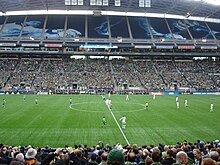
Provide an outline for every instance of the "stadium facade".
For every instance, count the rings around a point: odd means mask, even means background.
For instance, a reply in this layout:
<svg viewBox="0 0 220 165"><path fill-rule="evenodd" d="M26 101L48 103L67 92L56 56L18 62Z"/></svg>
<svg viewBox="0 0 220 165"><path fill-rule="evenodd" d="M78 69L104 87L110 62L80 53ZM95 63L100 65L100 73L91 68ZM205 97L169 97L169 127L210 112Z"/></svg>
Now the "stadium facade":
<svg viewBox="0 0 220 165"><path fill-rule="evenodd" d="M21 93L25 92L35 93L36 91L44 93L60 93L64 94L77 93L117 92L122 93L141 93L173 91L178 91L188 93L195 91L205 91L218 92L220 80L219 58L220 52L220 23L217 21L209 21L193 20L186 16L185 19L171 18L163 18L140 16L123 16L103 15L97 10L91 15L6 15L0 17L0 45L1 67L1 93ZM199 57L205 58L203 60L194 60ZM98 60L90 57L103 58ZM78 56L84 59L76 59Z"/></svg>

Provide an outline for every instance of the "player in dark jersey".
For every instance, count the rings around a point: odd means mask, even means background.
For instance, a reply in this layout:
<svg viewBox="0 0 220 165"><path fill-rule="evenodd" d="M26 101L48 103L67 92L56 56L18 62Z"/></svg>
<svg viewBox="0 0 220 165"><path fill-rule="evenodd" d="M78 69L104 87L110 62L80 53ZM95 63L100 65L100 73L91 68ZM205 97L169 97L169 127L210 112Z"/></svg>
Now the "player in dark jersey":
<svg viewBox="0 0 220 165"><path fill-rule="evenodd" d="M102 119L103 127L107 126L106 125L106 120L105 115Z"/></svg>

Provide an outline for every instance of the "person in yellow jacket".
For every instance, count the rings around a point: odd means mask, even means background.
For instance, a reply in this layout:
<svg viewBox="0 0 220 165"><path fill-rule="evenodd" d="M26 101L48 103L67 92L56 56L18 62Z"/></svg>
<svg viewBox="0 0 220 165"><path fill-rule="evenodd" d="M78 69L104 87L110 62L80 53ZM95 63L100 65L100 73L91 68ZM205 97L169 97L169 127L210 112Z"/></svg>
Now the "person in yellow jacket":
<svg viewBox="0 0 220 165"><path fill-rule="evenodd" d="M148 110L149 106L149 104L146 100L145 107L145 109Z"/></svg>

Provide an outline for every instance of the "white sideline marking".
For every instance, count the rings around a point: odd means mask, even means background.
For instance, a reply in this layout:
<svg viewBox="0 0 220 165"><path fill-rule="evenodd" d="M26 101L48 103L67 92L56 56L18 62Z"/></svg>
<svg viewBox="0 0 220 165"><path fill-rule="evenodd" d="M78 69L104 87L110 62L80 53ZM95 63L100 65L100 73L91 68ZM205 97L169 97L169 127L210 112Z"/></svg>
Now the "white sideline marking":
<svg viewBox="0 0 220 165"><path fill-rule="evenodd" d="M105 105L108 107L108 111L109 110L117 125L125 140L128 145L130 145L129 141L128 140L120 126L116 118L115 117L115 116L109 106L110 105ZM103 99L104 99L103 95L102 98Z"/></svg>

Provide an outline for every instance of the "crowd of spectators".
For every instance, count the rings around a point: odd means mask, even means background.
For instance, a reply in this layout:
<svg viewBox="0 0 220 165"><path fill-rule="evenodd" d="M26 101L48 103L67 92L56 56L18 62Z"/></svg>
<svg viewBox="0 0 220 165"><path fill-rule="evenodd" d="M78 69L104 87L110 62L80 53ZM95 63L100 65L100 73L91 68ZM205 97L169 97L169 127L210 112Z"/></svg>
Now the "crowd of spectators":
<svg viewBox="0 0 220 165"><path fill-rule="evenodd" d="M29 59L0 59L1 69L0 78L1 88L19 89L26 88L35 90L62 89L72 89L74 84L85 89L100 89L107 88L114 89L112 88L125 89L133 88L140 89L145 89L149 91L154 91L175 90L180 87L191 88L198 90L218 90L220 86L220 63L210 60L186 60L188 61L180 60L146 60L120 59L114 59L110 60L106 59L66 59L68 58L60 59Z"/></svg>
<svg viewBox="0 0 220 165"><path fill-rule="evenodd" d="M175 65L174 62L174 61L169 60L171 61L159 61L155 62L155 65L157 69L157 71L162 77L167 88L170 89L175 89L175 86L177 89L178 85L180 87L187 87L188 85L187 81L186 80L178 70Z"/></svg>
<svg viewBox="0 0 220 165"><path fill-rule="evenodd" d="M203 61L199 61L198 63L202 68L204 70L208 72L208 74L210 77L214 82L214 88L220 88L220 67L219 62L206 60L201 60Z"/></svg>
<svg viewBox="0 0 220 165"><path fill-rule="evenodd" d="M4 60L0 60L0 79L1 87L4 87L6 84L5 84L8 80L15 69L17 64L17 60L11 59L8 59ZM10 85L12 84L7 84L9 85Z"/></svg>
<svg viewBox="0 0 220 165"><path fill-rule="evenodd" d="M40 70L38 74L38 76L37 74L33 83L33 86L39 90L40 89L48 89L56 87L60 85L63 79L62 80L62 75L64 71L63 68L64 64L62 60L62 59L55 60L51 59L50 60L46 60L42 61Z"/></svg>
<svg viewBox="0 0 220 165"><path fill-rule="evenodd" d="M215 62L213 61L209 61L203 60L198 62L196 61L184 61L176 62L176 64L178 67L182 75L184 75L184 76L188 82L188 84L198 90L207 90L205 89L211 90L215 89L215 85L213 80L209 73L211 73L219 70L219 66L215 65L215 67L212 67L210 66L214 66ZM216 69L214 71L213 68ZM211 68L212 68L212 69L208 69Z"/></svg>
<svg viewBox="0 0 220 165"><path fill-rule="evenodd" d="M30 87L32 83L35 78L35 75L37 75L39 68L40 64L39 60L27 59L19 59L15 62L17 62L16 66L12 72L10 72L10 79L9 77L8 85L13 87L16 88L21 88Z"/></svg>
<svg viewBox="0 0 220 165"><path fill-rule="evenodd" d="M85 82L89 88L113 88L114 84L114 82L112 76L111 68L110 63L108 60L100 59L93 59L95 60L88 59L87 62L86 69Z"/></svg>
<svg viewBox="0 0 220 165"><path fill-rule="evenodd" d="M162 91L166 89L165 84L162 79L159 73L158 74L154 65L155 64L150 61L146 61L140 60L142 61L134 61L135 68L137 72L141 82L145 88L151 91Z"/></svg>
<svg viewBox="0 0 220 165"><path fill-rule="evenodd" d="M72 147L66 145L64 148L53 148L46 146L45 148L37 147L36 148L30 145L26 146L8 146L0 143L0 164L3 165L48 165L104 165L125 165L123 164L132 165L216 165L220 164L220 144L218 139L212 142L205 142L198 140L193 143L185 140L183 143L178 142L174 145L162 145L164 144L152 145L154 144L148 145L139 146L136 144L130 145L128 144L124 146L120 144L112 145L107 144L105 145L101 142L94 146L88 147L90 146L79 144Z"/></svg>
<svg viewBox="0 0 220 165"><path fill-rule="evenodd" d="M115 59L111 61L112 65L112 68L114 76L117 86L122 87L128 88L129 90L129 86L132 87L140 87L142 86L138 76L134 67L133 61L131 60L121 60Z"/></svg>

